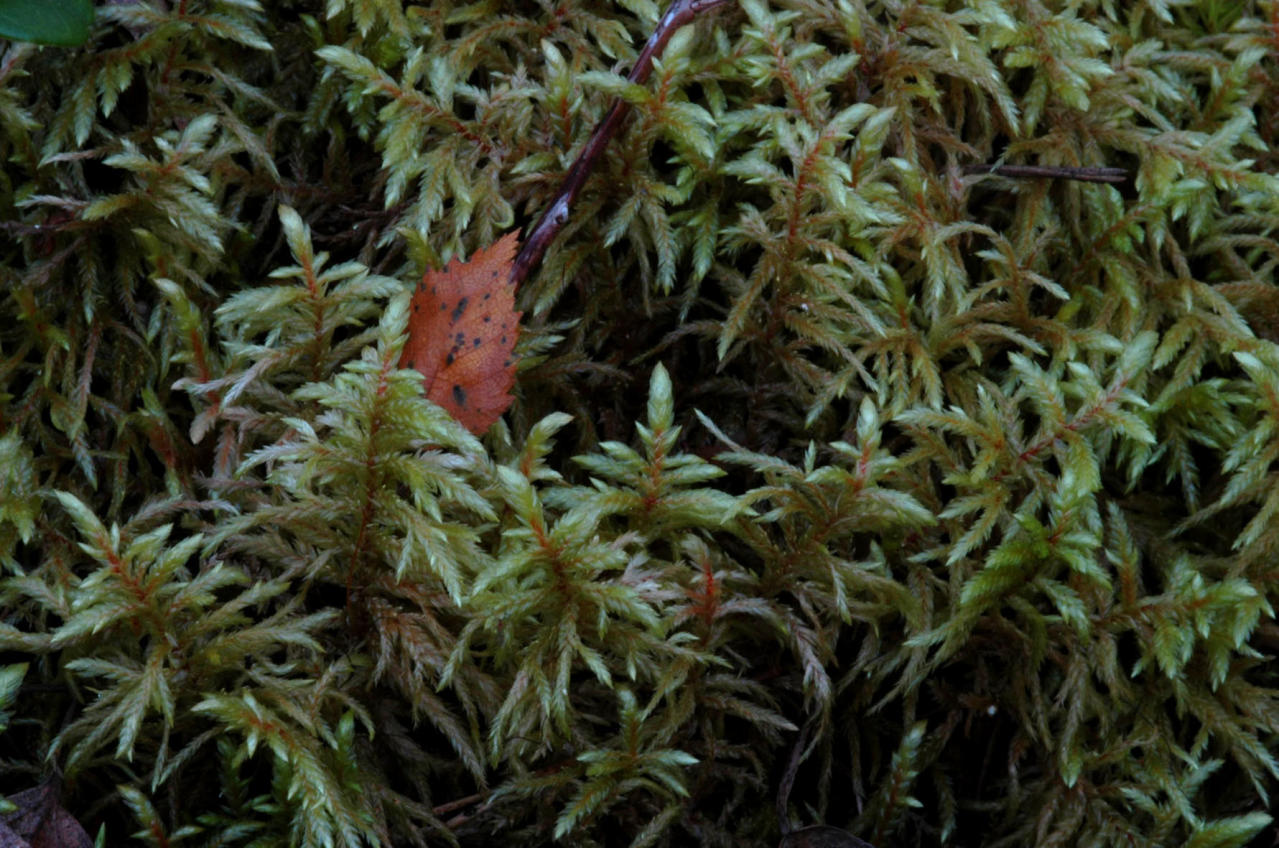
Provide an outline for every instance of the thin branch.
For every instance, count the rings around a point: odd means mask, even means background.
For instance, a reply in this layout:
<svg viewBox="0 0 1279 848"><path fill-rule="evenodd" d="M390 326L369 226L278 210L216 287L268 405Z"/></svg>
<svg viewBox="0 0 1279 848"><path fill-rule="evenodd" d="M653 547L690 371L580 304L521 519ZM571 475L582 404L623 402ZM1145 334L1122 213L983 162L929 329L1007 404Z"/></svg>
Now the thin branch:
<svg viewBox="0 0 1279 848"><path fill-rule="evenodd" d="M620 126L626 110L626 104L619 96L614 101L607 115L595 128L590 138L572 165L557 194L536 224L529 232L512 266L511 280L517 286L523 282L540 261L549 245L567 222L570 209L595 163ZM643 84L651 73L653 58L660 53L674 33L699 15L724 4L728 0L674 0L648 39L627 79L634 84Z"/></svg>
<svg viewBox="0 0 1279 848"><path fill-rule="evenodd" d="M1101 183L1122 183L1127 181L1130 175L1126 169L1109 167L1079 167L1014 165L987 163L983 164L965 166L960 170L964 175L981 174L993 174L1014 178L1036 178L1059 179Z"/></svg>

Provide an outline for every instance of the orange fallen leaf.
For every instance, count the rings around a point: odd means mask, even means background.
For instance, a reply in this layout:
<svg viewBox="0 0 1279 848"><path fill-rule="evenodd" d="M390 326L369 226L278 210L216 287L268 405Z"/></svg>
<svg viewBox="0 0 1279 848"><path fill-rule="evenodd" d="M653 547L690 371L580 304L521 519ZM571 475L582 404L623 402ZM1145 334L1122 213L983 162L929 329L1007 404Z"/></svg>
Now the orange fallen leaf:
<svg viewBox="0 0 1279 848"><path fill-rule="evenodd" d="M511 406L516 362L514 351L521 313L514 310L514 284L511 273L518 242L517 232L511 232L462 263L455 259L444 269L427 271L412 297L407 340L401 359L401 367L412 367L423 373L427 397L445 409L476 436L483 433Z"/></svg>

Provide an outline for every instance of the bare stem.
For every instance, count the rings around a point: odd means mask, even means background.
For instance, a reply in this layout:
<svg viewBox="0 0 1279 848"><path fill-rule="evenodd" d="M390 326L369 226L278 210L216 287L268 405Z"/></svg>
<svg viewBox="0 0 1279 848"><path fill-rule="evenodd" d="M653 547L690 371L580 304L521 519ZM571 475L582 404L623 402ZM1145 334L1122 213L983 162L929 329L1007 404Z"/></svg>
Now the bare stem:
<svg viewBox="0 0 1279 848"><path fill-rule="evenodd" d="M1130 177L1128 171L1122 168L1100 167L1075 167L1012 165L1004 165L989 163L965 166L961 169L963 174L992 174L1015 178L1034 178L1065 179L1079 181L1105 183L1123 183Z"/></svg>
<svg viewBox="0 0 1279 848"><path fill-rule="evenodd" d="M620 97L615 99L607 115L595 128L591 136L570 168L558 193L526 237L512 267L511 280L517 286L523 282L540 261L549 245L567 222L570 209L595 163L619 127L626 111L626 104ZM629 82L642 85L651 73L653 58L661 52L675 31L705 12L724 4L728 0L674 0L648 39L628 77Z"/></svg>

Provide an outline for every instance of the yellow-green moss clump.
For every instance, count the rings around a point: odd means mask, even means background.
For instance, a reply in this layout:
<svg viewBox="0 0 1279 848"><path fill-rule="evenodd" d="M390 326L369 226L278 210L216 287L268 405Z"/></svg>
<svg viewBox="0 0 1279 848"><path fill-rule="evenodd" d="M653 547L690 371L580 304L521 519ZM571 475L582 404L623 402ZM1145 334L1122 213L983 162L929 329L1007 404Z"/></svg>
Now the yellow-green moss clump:
<svg viewBox="0 0 1279 848"><path fill-rule="evenodd" d="M1279 7L1273 2L739 0L677 35L642 88L622 78L663 9L650 0L513 2L155 0L101 4L92 40L82 49L5 46L0 72L0 789L10 797L52 775L61 806L106 843L197 846L770 845L791 828L822 822L888 846L1243 846L1264 830L1279 771L1279 632L1273 617L1279 549L1279 159ZM422 272L525 226L544 208L596 121L618 93L633 107L544 263L518 294L526 320L515 406L479 440L422 397L420 376L398 369L409 291ZM1127 169L1124 185L972 174L964 166L990 163Z"/></svg>

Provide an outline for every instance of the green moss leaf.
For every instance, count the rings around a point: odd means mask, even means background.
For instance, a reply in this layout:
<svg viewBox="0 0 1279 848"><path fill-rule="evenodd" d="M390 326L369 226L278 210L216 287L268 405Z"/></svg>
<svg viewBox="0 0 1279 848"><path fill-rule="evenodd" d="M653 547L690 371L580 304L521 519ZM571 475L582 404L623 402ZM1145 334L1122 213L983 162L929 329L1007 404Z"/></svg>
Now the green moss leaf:
<svg viewBox="0 0 1279 848"><path fill-rule="evenodd" d="M56 46L79 46L88 40L94 17L94 10L91 0L0 0L0 37Z"/></svg>

